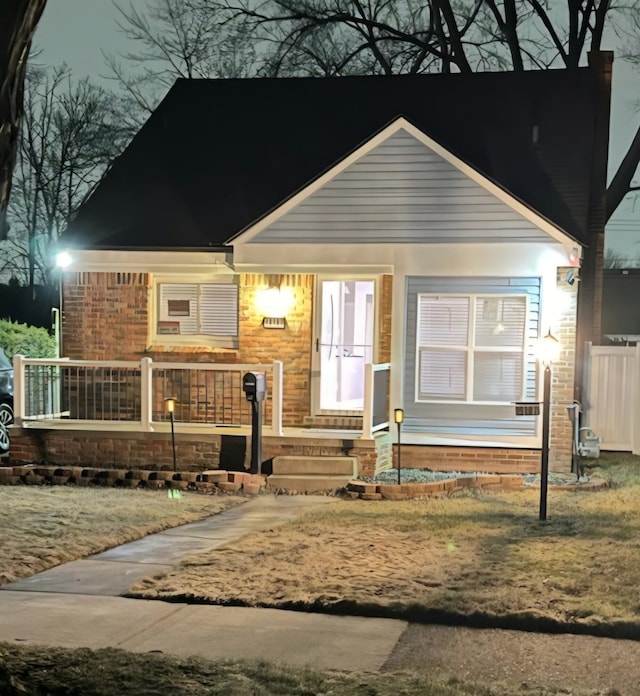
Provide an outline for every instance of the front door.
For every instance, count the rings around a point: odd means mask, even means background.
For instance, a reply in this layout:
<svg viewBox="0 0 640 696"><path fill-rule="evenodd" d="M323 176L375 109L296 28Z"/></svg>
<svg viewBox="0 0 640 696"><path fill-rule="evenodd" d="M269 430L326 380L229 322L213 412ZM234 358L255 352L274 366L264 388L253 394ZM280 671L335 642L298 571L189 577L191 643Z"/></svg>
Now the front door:
<svg viewBox="0 0 640 696"><path fill-rule="evenodd" d="M320 280L318 284L318 300L316 328L316 359L314 387L317 413L358 412L363 409L364 385L364 365L373 361L375 281L371 280Z"/></svg>

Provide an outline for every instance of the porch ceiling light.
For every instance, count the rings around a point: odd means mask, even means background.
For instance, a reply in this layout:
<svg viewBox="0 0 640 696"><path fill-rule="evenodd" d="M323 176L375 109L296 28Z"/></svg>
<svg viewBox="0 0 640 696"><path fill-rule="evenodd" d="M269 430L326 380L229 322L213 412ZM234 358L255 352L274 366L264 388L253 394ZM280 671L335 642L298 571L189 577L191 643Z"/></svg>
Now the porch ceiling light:
<svg viewBox="0 0 640 696"><path fill-rule="evenodd" d="M538 340L535 349L536 358L545 366L557 361L560 357L561 347L560 343L556 337L552 335L550 329L547 334Z"/></svg>
<svg viewBox="0 0 640 696"><path fill-rule="evenodd" d="M71 254L65 250L58 253L56 257L56 267L62 270L64 270L70 266L73 261Z"/></svg>

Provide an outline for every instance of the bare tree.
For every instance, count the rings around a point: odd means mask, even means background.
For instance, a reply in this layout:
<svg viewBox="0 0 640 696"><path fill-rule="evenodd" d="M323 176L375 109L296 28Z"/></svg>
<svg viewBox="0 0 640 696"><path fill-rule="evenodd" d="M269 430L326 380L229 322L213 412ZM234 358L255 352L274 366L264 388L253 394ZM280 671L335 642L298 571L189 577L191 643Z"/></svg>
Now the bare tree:
<svg viewBox="0 0 640 696"><path fill-rule="evenodd" d="M605 27L620 32L635 21L636 37L640 36L640 12L633 1L628 4L606 0L568 0L563 4L541 0L466 0L460 3L449 0L262 0L202 0L218 19L226 14L226 22L240 26L257 42L269 46L262 69L280 74L302 74L301 66L316 66L316 73L333 74L452 72L541 69L558 66L575 68L585 62L587 52L600 50ZM610 217L633 187L632 180L640 162L640 129L611 179L606 198L606 220ZM326 36L330 37L333 57L328 71L326 58L318 48L326 45Z"/></svg>
<svg viewBox="0 0 640 696"><path fill-rule="evenodd" d="M5 215L11 188L11 180L16 158L19 125L22 112L22 102L26 65L33 36L47 0L1 0L0 5L0 239L5 238L7 229Z"/></svg>
<svg viewBox="0 0 640 696"><path fill-rule="evenodd" d="M50 248L72 216L103 175L109 164L123 148L131 133L122 123L120 115L114 107L117 103L107 91L90 83L87 78L74 84L65 66L48 71L30 67L27 77L17 165L14 176L14 189L8 212L10 232L5 243L5 268L23 283L32 287L36 284L52 285Z"/></svg>
<svg viewBox="0 0 640 696"><path fill-rule="evenodd" d="M105 55L110 77L120 84L132 108L129 112L137 122L153 111L164 94L177 78L245 77L254 74L256 65L254 44L246 39L239 24L224 22L220 11L208 6L205 0L149 0L145 10L135 9L132 3L126 6L113 2L119 14L118 27L135 48L119 56Z"/></svg>

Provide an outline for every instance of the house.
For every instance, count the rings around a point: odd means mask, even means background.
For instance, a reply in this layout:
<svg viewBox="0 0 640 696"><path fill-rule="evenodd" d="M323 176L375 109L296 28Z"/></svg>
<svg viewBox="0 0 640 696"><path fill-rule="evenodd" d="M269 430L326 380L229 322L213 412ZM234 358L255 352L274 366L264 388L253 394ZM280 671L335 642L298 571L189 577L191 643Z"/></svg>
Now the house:
<svg viewBox="0 0 640 696"><path fill-rule="evenodd" d="M247 365L281 361L282 431L264 439L264 454L357 454L364 475L386 463L395 433L370 427L371 365L390 365L384 412L403 407L403 466L502 471L537 471L540 457L540 417L515 415L514 402L541 400L541 372L534 355L535 340L550 329L562 343L561 359L554 367L550 465L567 470L571 459L571 426L564 407L574 398L576 351L598 315L598 251L603 231L603 198L607 163L610 54L595 54L588 68L544 72L382 76L323 79L178 80L79 212L61 240L74 262L64 273L63 355L69 359ZM71 461L87 434L63 441L51 430L57 459ZM182 399L191 403L210 400L209 389L181 383ZM189 437L218 451L221 436L211 428ZM158 433L145 432L127 450L131 462ZM582 257L581 300L577 310L578 284L565 282ZM113 450L135 435L118 434Z"/></svg>

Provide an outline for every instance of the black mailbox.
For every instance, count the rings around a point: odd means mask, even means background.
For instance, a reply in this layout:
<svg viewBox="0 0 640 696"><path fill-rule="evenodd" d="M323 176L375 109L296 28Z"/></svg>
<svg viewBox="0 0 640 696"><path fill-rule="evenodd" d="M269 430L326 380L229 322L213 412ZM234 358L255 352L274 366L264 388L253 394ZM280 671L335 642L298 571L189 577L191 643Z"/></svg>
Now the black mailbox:
<svg viewBox="0 0 640 696"><path fill-rule="evenodd" d="M266 378L264 373L260 372L247 372L243 377L243 388L247 401L252 402L261 402L265 400L266 396Z"/></svg>

